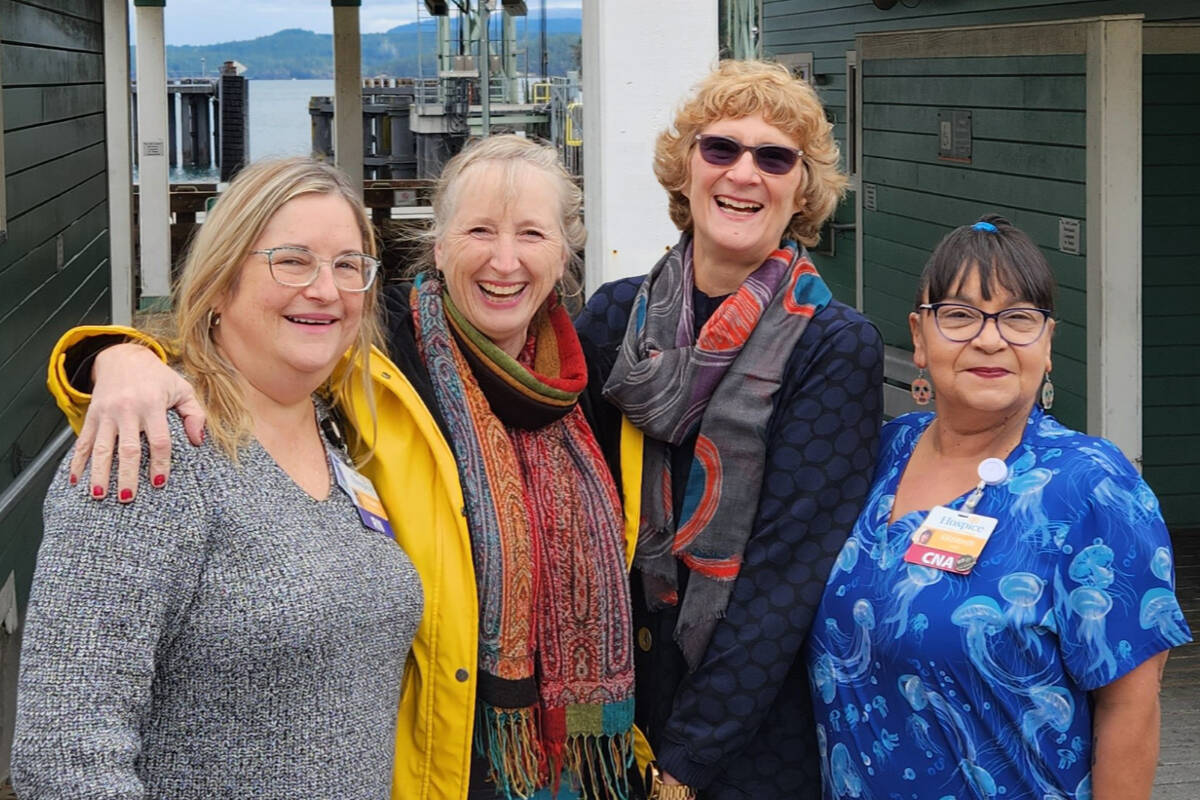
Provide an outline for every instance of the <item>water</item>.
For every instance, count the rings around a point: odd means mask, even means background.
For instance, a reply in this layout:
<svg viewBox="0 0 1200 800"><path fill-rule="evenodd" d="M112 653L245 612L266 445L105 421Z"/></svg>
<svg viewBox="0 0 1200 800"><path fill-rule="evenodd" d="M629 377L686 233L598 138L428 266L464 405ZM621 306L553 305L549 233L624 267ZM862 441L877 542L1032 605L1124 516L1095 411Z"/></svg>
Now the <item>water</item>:
<svg viewBox="0 0 1200 800"><path fill-rule="evenodd" d="M251 160L272 156L305 155L311 151L311 127L308 105L311 96L332 96L334 81L324 80L249 80L249 139ZM218 169L200 170L175 168L170 171L170 182L217 182L220 177Z"/></svg>

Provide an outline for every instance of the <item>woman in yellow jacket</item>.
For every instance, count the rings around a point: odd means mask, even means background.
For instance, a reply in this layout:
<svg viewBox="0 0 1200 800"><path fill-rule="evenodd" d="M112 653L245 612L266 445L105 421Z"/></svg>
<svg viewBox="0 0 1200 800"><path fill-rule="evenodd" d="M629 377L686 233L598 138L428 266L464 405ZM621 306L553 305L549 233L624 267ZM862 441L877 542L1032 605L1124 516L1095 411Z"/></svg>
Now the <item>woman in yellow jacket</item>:
<svg viewBox="0 0 1200 800"><path fill-rule="evenodd" d="M576 400L587 377L577 337L559 301L557 284L585 236L579 217L580 193L559 165L553 150L503 135L470 147L447 165L435 202L434 267L415 286L393 285L384 290L391 357L374 350L368 366L376 388L371 399L351 380L348 425L355 445L373 454L361 470L374 484L391 518L398 541L416 566L426 591L425 611L406 670L398 721L392 797L421 800L573 796L585 781L598 796L627 797L632 755L632 647L625 573L636 533L637 503L622 513L614 484ZM62 338L52 358L48 384L80 435L73 474L94 454L90 483L106 487L113 434L129 432L130 398L187 395L160 363L163 350L134 329L78 328ZM152 348L113 347L96 359L97 395L108 394L104 409L83 421L90 397L73 387L81 341L115 334L141 340ZM630 430L625 485L637 485L641 461L638 437ZM144 477L155 487L167 480L163 454L156 452ZM156 411L144 410L132 430L145 430L155 450ZM137 465L122 463L118 486L134 489ZM104 387L134 387L120 400Z"/></svg>

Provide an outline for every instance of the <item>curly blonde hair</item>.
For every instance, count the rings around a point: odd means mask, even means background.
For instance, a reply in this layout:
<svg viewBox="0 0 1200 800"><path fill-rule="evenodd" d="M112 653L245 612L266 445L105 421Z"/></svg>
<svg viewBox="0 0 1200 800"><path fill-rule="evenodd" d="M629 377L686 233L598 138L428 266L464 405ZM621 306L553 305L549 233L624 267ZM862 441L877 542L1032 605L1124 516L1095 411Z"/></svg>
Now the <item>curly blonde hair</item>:
<svg viewBox="0 0 1200 800"><path fill-rule="evenodd" d="M180 278L175 286L169 345L177 364L192 382L207 414L207 430L220 449L236 461L238 447L251 437L251 420L238 384L236 369L218 349L212 337L212 313L217 303L236 292L244 264L252 247L274 215L290 200L309 194L330 194L343 198L352 210L361 232L363 253L378 256L373 229L361 197L344 174L331 165L308 157L260 160L243 169L222 194L191 243ZM319 390L331 399L349 389L349 381L358 376L366 397L373 399L367 360L371 346L383 343L379 306L379 279L364 295L361 325L349 352L352 362L362 367L335 371Z"/></svg>
<svg viewBox="0 0 1200 800"><path fill-rule="evenodd" d="M693 223L689 200L683 193L690 181L690 158L696 137L704 128L721 119L737 119L757 115L798 142L809 177L799 187L796 198L800 211L793 215L783 235L811 247L819 241L819 231L845 193L847 178L839 168L839 149L832 135L833 128L816 93L807 82L797 79L782 65L761 61L725 60L694 88L694 93L679 107L672 125L658 136L655 149L654 170L659 182L668 192L670 218L681 231L692 231Z"/></svg>

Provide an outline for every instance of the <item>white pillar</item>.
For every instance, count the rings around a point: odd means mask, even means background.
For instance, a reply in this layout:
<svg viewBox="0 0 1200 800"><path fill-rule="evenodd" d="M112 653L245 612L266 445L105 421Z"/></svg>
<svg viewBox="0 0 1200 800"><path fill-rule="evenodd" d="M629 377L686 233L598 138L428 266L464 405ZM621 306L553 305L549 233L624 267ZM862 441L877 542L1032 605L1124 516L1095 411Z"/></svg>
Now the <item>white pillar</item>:
<svg viewBox="0 0 1200 800"><path fill-rule="evenodd" d="M1087 223L1087 404L1088 432L1111 439L1140 470L1142 459L1142 33L1141 18L1102 19L1089 25L1087 56Z"/></svg>
<svg viewBox="0 0 1200 800"><path fill-rule="evenodd" d="M653 175L652 164L655 136L672 121L675 109L690 88L716 65L718 48L718 3L714 0L687 3L634 0L584 1L583 6L583 60L585 211L589 235L586 252L586 288L589 294L602 282L647 272L679 235L668 217L666 194Z"/></svg>
<svg viewBox="0 0 1200 800"><path fill-rule="evenodd" d="M351 178L352 184L361 190L363 185L363 126L360 14L359 5L339 5L333 5L333 39L335 80L334 97L334 149L336 165Z"/></svg>
<svg viewBox="0 0 1200 800"><path fill-rule="evenodd" d="M130 324L132 320L133 300L133 283L132 168L130 147L129 20L127 0L105 0L103 11L105 83L106 158L108 187L108 211L111 309L112 321L117 324Z"/></svg>
<svg viewBox="0 0 1200 800"><path fill-rule="evenodd" d="M137 33L136 69L138 94L137 115L138 132L139 194L138 224L143 308L152 306L169 296L171 259L169 230L170 218L169 201L167 95L164 30L164 10L163 6L135 5Z"/></svg>

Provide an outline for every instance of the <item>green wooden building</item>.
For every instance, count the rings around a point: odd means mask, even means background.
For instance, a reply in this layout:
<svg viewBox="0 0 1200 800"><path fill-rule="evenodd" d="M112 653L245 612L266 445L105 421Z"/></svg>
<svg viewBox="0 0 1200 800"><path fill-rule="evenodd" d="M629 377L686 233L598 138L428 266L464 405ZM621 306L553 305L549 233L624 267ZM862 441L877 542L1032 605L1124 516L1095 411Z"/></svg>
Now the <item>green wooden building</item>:
<svg viewBox="0 0 1200 800"><path fill-rule="evenodd" d="M762 0L762 52L809 76L828 106L854 187L823 242L819 265L841 298L858 305L877 323L890 349L889 374L902 378L911 346L906 323L919 273L933 247L947 231L994 209L1032 235L1056 272L1060 287L1054 348L1055 412L1069 426L1108 436L1141 465L1173 529L1200 527L1200 165L1200 5L1191 0L1079 0L1068 2L1017 0L849 0L835 5L819 0ZM888 396L898 401L903 390L892 388Z"/></svg>
<svg viewBox="0 0 1200 800"><path fill-rule="evenodd" d="M17 607L24 608L41 528L41 508L46 486L69 442L60 416L45 388L47 352L62 331L75 324L110 319L110 269L102 3L97 0L0 0L0 262L0 559L0 762L0 779L7 773L19 638Z"/></svg>

